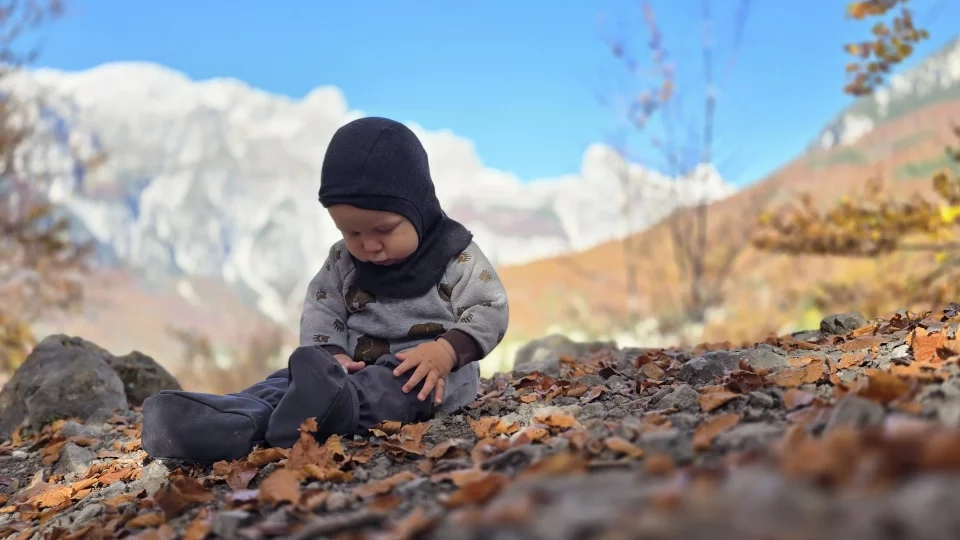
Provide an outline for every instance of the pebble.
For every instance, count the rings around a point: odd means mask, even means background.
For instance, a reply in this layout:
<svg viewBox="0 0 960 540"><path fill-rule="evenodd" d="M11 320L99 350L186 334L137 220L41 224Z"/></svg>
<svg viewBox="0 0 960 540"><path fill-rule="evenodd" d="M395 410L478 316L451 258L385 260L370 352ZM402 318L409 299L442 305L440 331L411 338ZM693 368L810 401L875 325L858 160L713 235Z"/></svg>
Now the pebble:
<svg viewBox="0 0 960 540"><path fill-rule="evenodd" d="M250 513L239 510L224 510L216 513L212 521L211 528L211 532L218 537L223 538L238 538L238 530L243 527L246 521L251 517Z"/></svg>
<svg viewBox="0 0 960 540"><path fill-rule="evenodd" d="M870 400L854 395L847 395L839 400L833 410L827 424L827 431L840 426L846 426L861 429L882 425L885 415L885 410L882 405Z"/></svg>
<svg viewBox="0 0 960 540"><path fill-rule="evenodd" d="M142 469L141 476L138 481L148 495L152 495L167 483L170 471L161 461L153 461Z"/></svg>
<svg viewBox="0 0 960 540"><path fill-rule="evenodd" d="M345 493L340 491L332 491L325 501L325 507L328 511L335 512L345 509L349 504L351 497Z"/></svg>
<svg viewBox="0 0 960 540"><path fill-rule="evenodd" d="M59 458L54 469L54 473L62 475L77 474L85 472L91 462L96 458L94 452L87 448L81 447L72 442L68 442L63 447Z"/></svg>
<svg viewBox="0 0 960 540"><path fill-rule="evenodd" d="M662 410L664 409L675 408L682 411L691 410L695 410L699 408L699 394L691 385L683 384L667 395L662 398L657 404L658 409Z"/></svg>

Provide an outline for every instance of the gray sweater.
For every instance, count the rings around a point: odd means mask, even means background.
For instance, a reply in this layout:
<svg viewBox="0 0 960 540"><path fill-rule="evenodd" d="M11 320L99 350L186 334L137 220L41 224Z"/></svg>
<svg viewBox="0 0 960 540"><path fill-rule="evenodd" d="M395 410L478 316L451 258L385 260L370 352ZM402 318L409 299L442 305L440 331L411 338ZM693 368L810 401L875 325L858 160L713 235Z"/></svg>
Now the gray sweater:
<svg viewBox="0 0 960 540"><path fill-rule="evenodd" d="M309 284L301 317L300 342L302 346L319 344L334 354L344 353L356 360L371 364L383 355L403 351L424 342L443 337L450 342L457 354L455 370L487 356L502 340L508 325L509 311L506 293L493 267L477 245L472 242L464 252L450 262L440 282L436 287L420 297L401 299L377 296L353 286L355 267L342 240L333 245L323 266Z"/></svg>

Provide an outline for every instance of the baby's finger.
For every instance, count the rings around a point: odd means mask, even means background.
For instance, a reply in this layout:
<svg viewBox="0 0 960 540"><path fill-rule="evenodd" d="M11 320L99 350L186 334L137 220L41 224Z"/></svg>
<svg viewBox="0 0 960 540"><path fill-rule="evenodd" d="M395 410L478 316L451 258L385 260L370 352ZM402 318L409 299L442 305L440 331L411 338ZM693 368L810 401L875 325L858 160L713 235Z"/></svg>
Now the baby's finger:
<svg viewBox="0 0 960 540"><path fill-rule="evenodd" d="M358 371L366 367L366 364L362 362L351 362L346 366L349 373L353 373Z"/></svg>
<svg viewBox="0 0 960 540"><path fill-rule="evenodd" d="M424 401L428 397L435 386L439 377L439 373L435 370L431 370L427 376L426 381L421 391L418 396L419 401Z"/></svg>
<svg viewBox="0 0 960 540"><path fill-rule="evenodd" d="M434 393L435 395L435 404L440 405L442 401L445 384L445 379L441 378L437 381Z"/></svg>
<svg viewBox="0 0 960 540"><path fill-rule="evenodd" d="M407 394L411 390L416 387L419 382L423 380L429 371L429 369L425 364L420 364L407 382L403 388L403 392Z"/></svg>
<svg viewBox="0 0 960 540"><path fill-rule="evenodd" d="M398 359L402 360L401 364L397 366L393 372L394 376L398 376L413 368L417 366L421 363L420 362L418 357L406 357L402 358L398 355L396 355Z"/></svg>

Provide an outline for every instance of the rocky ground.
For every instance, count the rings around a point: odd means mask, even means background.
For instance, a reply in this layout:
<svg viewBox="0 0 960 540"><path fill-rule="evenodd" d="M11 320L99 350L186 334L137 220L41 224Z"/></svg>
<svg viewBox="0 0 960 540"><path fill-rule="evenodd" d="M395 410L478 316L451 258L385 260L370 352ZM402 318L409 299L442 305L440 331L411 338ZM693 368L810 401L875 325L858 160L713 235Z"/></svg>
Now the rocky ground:
<svg viewBox="0 0 960 540"><path fill-rule="evenodd" d="M383 424L365 437L314 439L309 420L292 450L258 449L244 459L206 467L151 461L139 447L138 384L167 385L162 373L132 378L129 368L120 388L96 361L86 365L112 396L100 406L74 411L87 421L57 420L35 429L51 411L38 396L36 378L16 375L0 395L1 429L6 422L10 436L0 446L0 538L171 538L515 539L647 538L654 539L932 539L960 537L960 374L959 305L923 316L904 313L869 323L855 314L829 317L819 330L781 337L743 349L724 344L688 350L620 350L607 346L577 346L554 338L528 348L516 371L484 381L481 397L464 412L416 425ZM91 347L60 336L34 356L50 359ZM121 376L118 362L94 351ZM19 415L14 428L7 419L11 410Z"/></svg>

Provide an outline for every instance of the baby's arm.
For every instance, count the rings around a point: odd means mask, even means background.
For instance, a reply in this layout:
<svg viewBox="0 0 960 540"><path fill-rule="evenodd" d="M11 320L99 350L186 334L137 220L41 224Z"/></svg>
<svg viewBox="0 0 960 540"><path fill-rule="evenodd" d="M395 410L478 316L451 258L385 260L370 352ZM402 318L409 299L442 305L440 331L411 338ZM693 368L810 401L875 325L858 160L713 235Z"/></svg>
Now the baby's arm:
<svg viewBox="0 0 960 540"><path fill-rule="evenodd" d="M455 370L485 357L500 343L507 329L509 320L509 307L506 292L493 266L475 243L471 243L467 248L451 265L451 270L444 277L453 283L445 284L450 287L450 298L457 321L452 328L441 336L451 344L456 354Z"/></svg>
<svg viewBox="0 0 960 540"><path fill-rule="evenodd" d="M346 324L348 313L344 297L341 293L342 281L337 262L345 253L343 246L338 243L331 248L328 258L308 286L301 317L300 332L300 346L319 345L336 357L339 362L349 369L352 362L350 355L346 353L347 341L347 331Z"/></svg>

